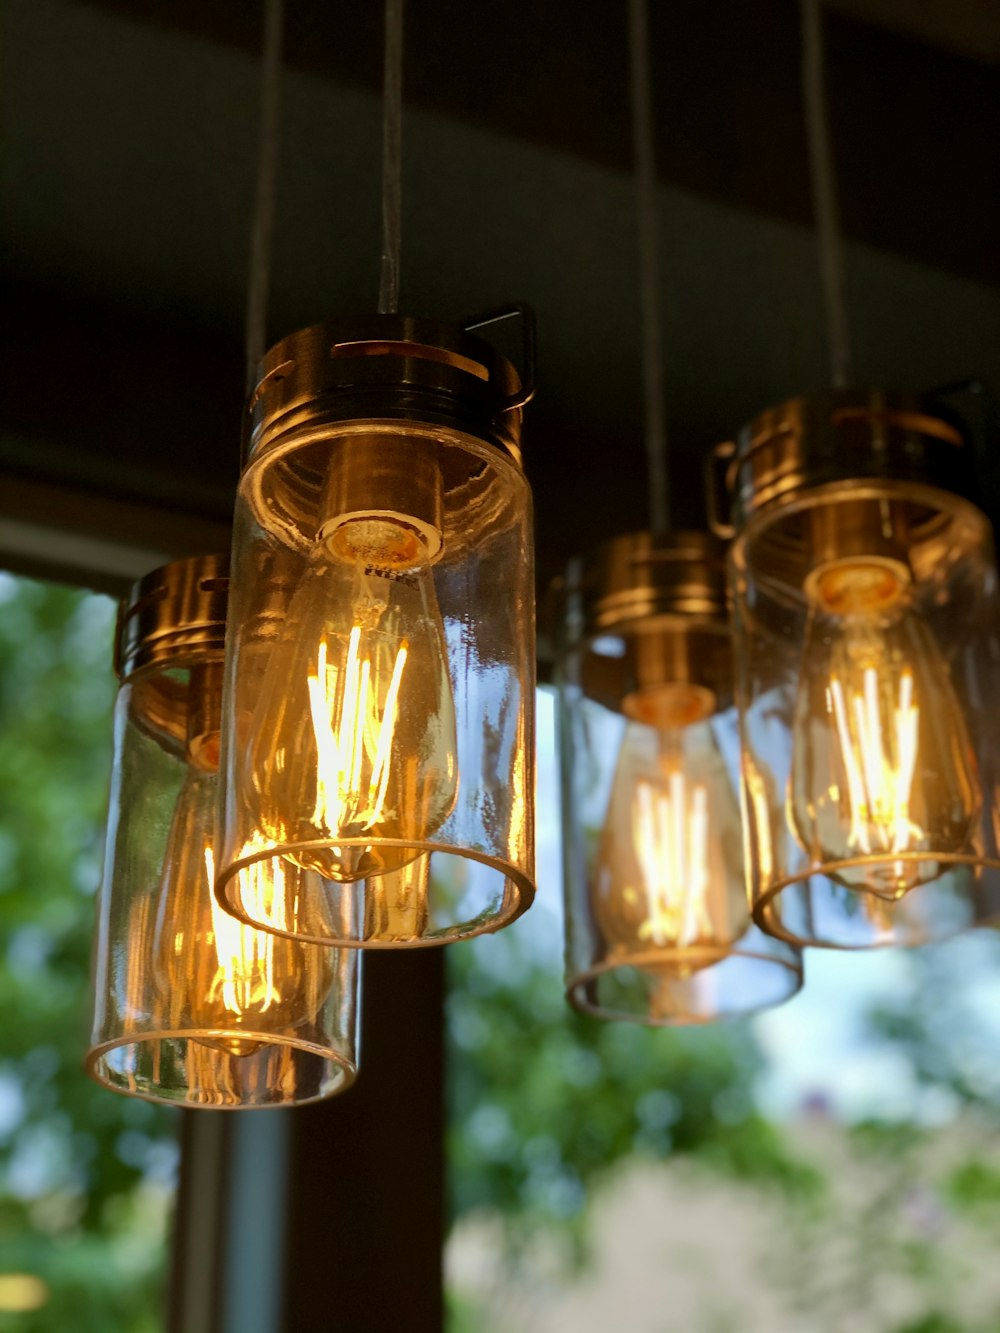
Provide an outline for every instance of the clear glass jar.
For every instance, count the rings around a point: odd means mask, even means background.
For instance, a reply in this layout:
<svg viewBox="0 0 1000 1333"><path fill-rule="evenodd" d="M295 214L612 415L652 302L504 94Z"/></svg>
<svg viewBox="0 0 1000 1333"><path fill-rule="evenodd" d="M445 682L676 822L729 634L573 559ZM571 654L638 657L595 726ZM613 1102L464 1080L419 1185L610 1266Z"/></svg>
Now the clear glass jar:
<svg viewBox="0 0 1000 1333"><path fill-rule="evenodd" d="M722 550L708 534L680 532L661 537L639 532L611 541L590 561L574 563L567 577L559 672L568 997L576 1009L594 1016L661 1024L696 1023L746 1013L788 999L803 982L799 951L763 933L752 921L746 889L739 798L739 746L731 683L732 670Z"/></svg>
<svg viewBox="0 0 1000 1333"><path fill-rule="evenodd" d="M911 396L874 390L832 392L792 401L762 415L727 448L734 526L730 570L754 916L769 932L800 943L848 948L921 943L950 935L990 915L999 899L1000 747L994 713L1000 686L997 579L990 525L972 499L971 449L960 426L937 405Z"/></svg>
<svg viewBox="0 0 1000 1333"><path fill-rule="evenodd" d="M304 330L269 351L252 405L250 451L237 502L223 731L224 823L218 897L241 920L316 943L368 947L435 945L497 929L519 916L532 901L535 669L531 500L519 453L521 406L527 396L512 366L483 340L448 326L386 316ZM265 864L294 871L294 889L277 913L265 913L246 891L248 867Z"/></svg>
<svg viewBox="0 0 1000 1333"><path fill-rule="evenodd" d="M219 728L228 576L223 558L177 561L141 580L120 609L117 658L121 682L115 712L115 747L106 854L95 948L95 1009L88 1069L95 1079L124 1094L191 1107L243 1108L299 1104L332 1095L351 1085L357 1072L358 955L312 947L247 928L222 910L213 893L219 797ZM247 871L246 892L269 908L294 888L295 869L264 864Z"/></svg>

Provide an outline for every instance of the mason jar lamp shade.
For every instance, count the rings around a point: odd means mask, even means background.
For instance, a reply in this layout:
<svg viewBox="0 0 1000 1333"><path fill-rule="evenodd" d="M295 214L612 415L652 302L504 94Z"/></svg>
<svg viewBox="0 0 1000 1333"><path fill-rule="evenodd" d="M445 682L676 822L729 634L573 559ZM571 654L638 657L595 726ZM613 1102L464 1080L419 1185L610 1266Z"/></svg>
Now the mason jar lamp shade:
<svg viewBox="0 0 1000 1333"><path fill-rule="evenodd" d="M293 1105L331 1095L349 1086L356 1075L358 955L316 948L249 929L223 912L212 893L216 850L220 713L228 575L226 561L215 557L173 563L139 581L120 610L116 657L121 683L116 706L114 767L95 954L96 1006L88 1068L93 1078L121 1092L186 1106L233 1108ZM245 870L245 893L275 912L301 873L292 864L263 862Z"/></svg>
<svg viewBox="0 0 1000 1333"><path fill-rule="evenodd" d="M988 913L998 887L1000 740L996 724L1000 661L997 639L997 580L990 525L974 501L970 445L959 423L933 401L881 391L836 390L787 402L756 420L726 448L734 530L730 561L745 797L755 917L770 932L798 943L846 947L920 943L952 934Z"/></svg>
<svg viewBox="0 0 1000 1333"><path fill-rule="evenodd" d="M526 910L533 897L533 716L535 688L531 503L520 461L521 408L531 395L508 360L467 329L385 314L311 328L287 338L267 353L252 402L249 453L237 503L223 732L224 832L218 887L219 901L241 921L330 946L397 947L436 944L500 928ZM265 910L246 873L254 865L292 876L280 913Z"/></svg>
<svg viewBox="0 0 1000 1333"><path fill-rule="evenodd" d="M680 532L658 537L642 531L609 542L592 560L574 563L566 581L560 669L561 736L568 995L575 1008L594 1016L663 1024L702 1022L778 1003L798 991L803 976L797 949L764 934L752 921L746 890L739 798L739 749L731 686L732 667L721 547L706 533Z"/></svg>

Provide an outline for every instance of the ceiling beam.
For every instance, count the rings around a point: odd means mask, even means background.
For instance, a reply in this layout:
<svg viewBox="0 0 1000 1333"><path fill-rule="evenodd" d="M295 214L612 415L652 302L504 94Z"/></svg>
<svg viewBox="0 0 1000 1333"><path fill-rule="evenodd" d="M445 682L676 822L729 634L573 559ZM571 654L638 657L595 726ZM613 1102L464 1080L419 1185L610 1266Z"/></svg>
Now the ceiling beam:
<svg viewBox="0 0 1000 1333"><path fill-rule="evenodd" d="M1000 68L899 33L908 0L880 0L871 25L867 0L841 0L826 19L832 128L847 237L980 281L1000 284L1000 248L995 243L992 220L1000 214L1000 174L989 169L1000 132ZM625 171L631 170L631 138L627 107L624 3L580 5L574 0L513 0L469 6L466 0L410 0L407 11L405 94L408 104ZM799 73L799 17L797 0L716 0L712 6L680 3L653 7L653 73L660 179L733 206L799 223L812 221ZM325 0L299 0L287 9L286 63L291 68L377 93L381 78L381 5L330 6ZM230 0L89 0L97 8L259 56L261 6ZM969 40L993 44L1000 19L984 18L975 0L960 5ZM927 21L912 26L923 35L951 25L949 6L918 6Z"/></svg>

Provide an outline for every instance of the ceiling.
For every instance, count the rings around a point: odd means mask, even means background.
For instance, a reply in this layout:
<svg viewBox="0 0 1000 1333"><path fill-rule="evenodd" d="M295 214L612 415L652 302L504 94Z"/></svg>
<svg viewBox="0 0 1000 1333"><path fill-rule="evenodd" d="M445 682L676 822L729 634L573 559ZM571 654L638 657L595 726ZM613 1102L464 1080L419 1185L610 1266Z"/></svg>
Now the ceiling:
<svg viewBox="0 0 1000 1333"><path fill-rule="evenodd" d="M862 20L978 60L1000 63L1000 10L993 0L826 0L827 7Z"/></svg>
<svg viewBox="0 0 1000 1333"><path fill-rule="evenodd" d="M6 154L3 193L4 339L0 466L14 483L0 512L0 543L53 510L44 488L54 477L87 498L93 541L133 543L127 565L202 547L226 525L237 466L243 374L241 347L256 128L261 5L244 0L7 0L3 15ZM526 417L526 463L536 490L540 565L545 578L578 548L645 522L636 254L623 2L407 0L402 291L405 311L451 319L520 298L538 310L540 390ZM660 177L665 365L678 523L700 523L703 451L769 403L824 383L826 360L801 114L797 4L790 0L653 3L653 58ZM1000 171L1000 8L983 0L835 0L826 11L831 114L848 252L848 297L858 380L917 388L996 372L1000 335ZM381 5L288 0L281 170L269 327L274 338L308 322L372 308L378 286Z"/></svg>

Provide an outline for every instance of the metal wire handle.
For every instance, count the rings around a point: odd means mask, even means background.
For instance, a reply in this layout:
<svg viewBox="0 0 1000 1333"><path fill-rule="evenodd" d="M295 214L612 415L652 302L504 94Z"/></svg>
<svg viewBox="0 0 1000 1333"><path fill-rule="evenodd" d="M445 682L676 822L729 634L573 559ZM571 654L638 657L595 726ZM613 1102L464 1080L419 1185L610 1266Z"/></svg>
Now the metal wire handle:
<svg viewBox="0 0 1000 1333"><path fill-rule="evenodd" d="M521 321L522 343L522 358L518 372L521 383L520 387L502 401L500 408L505 411L523 407L534 397L536 385L536 351L537 343L536 324L533 310L526 303L516 302L511 305L480 313L462 322L462 329L467 332L472 332L508 319L517 318Z"/></svg>

